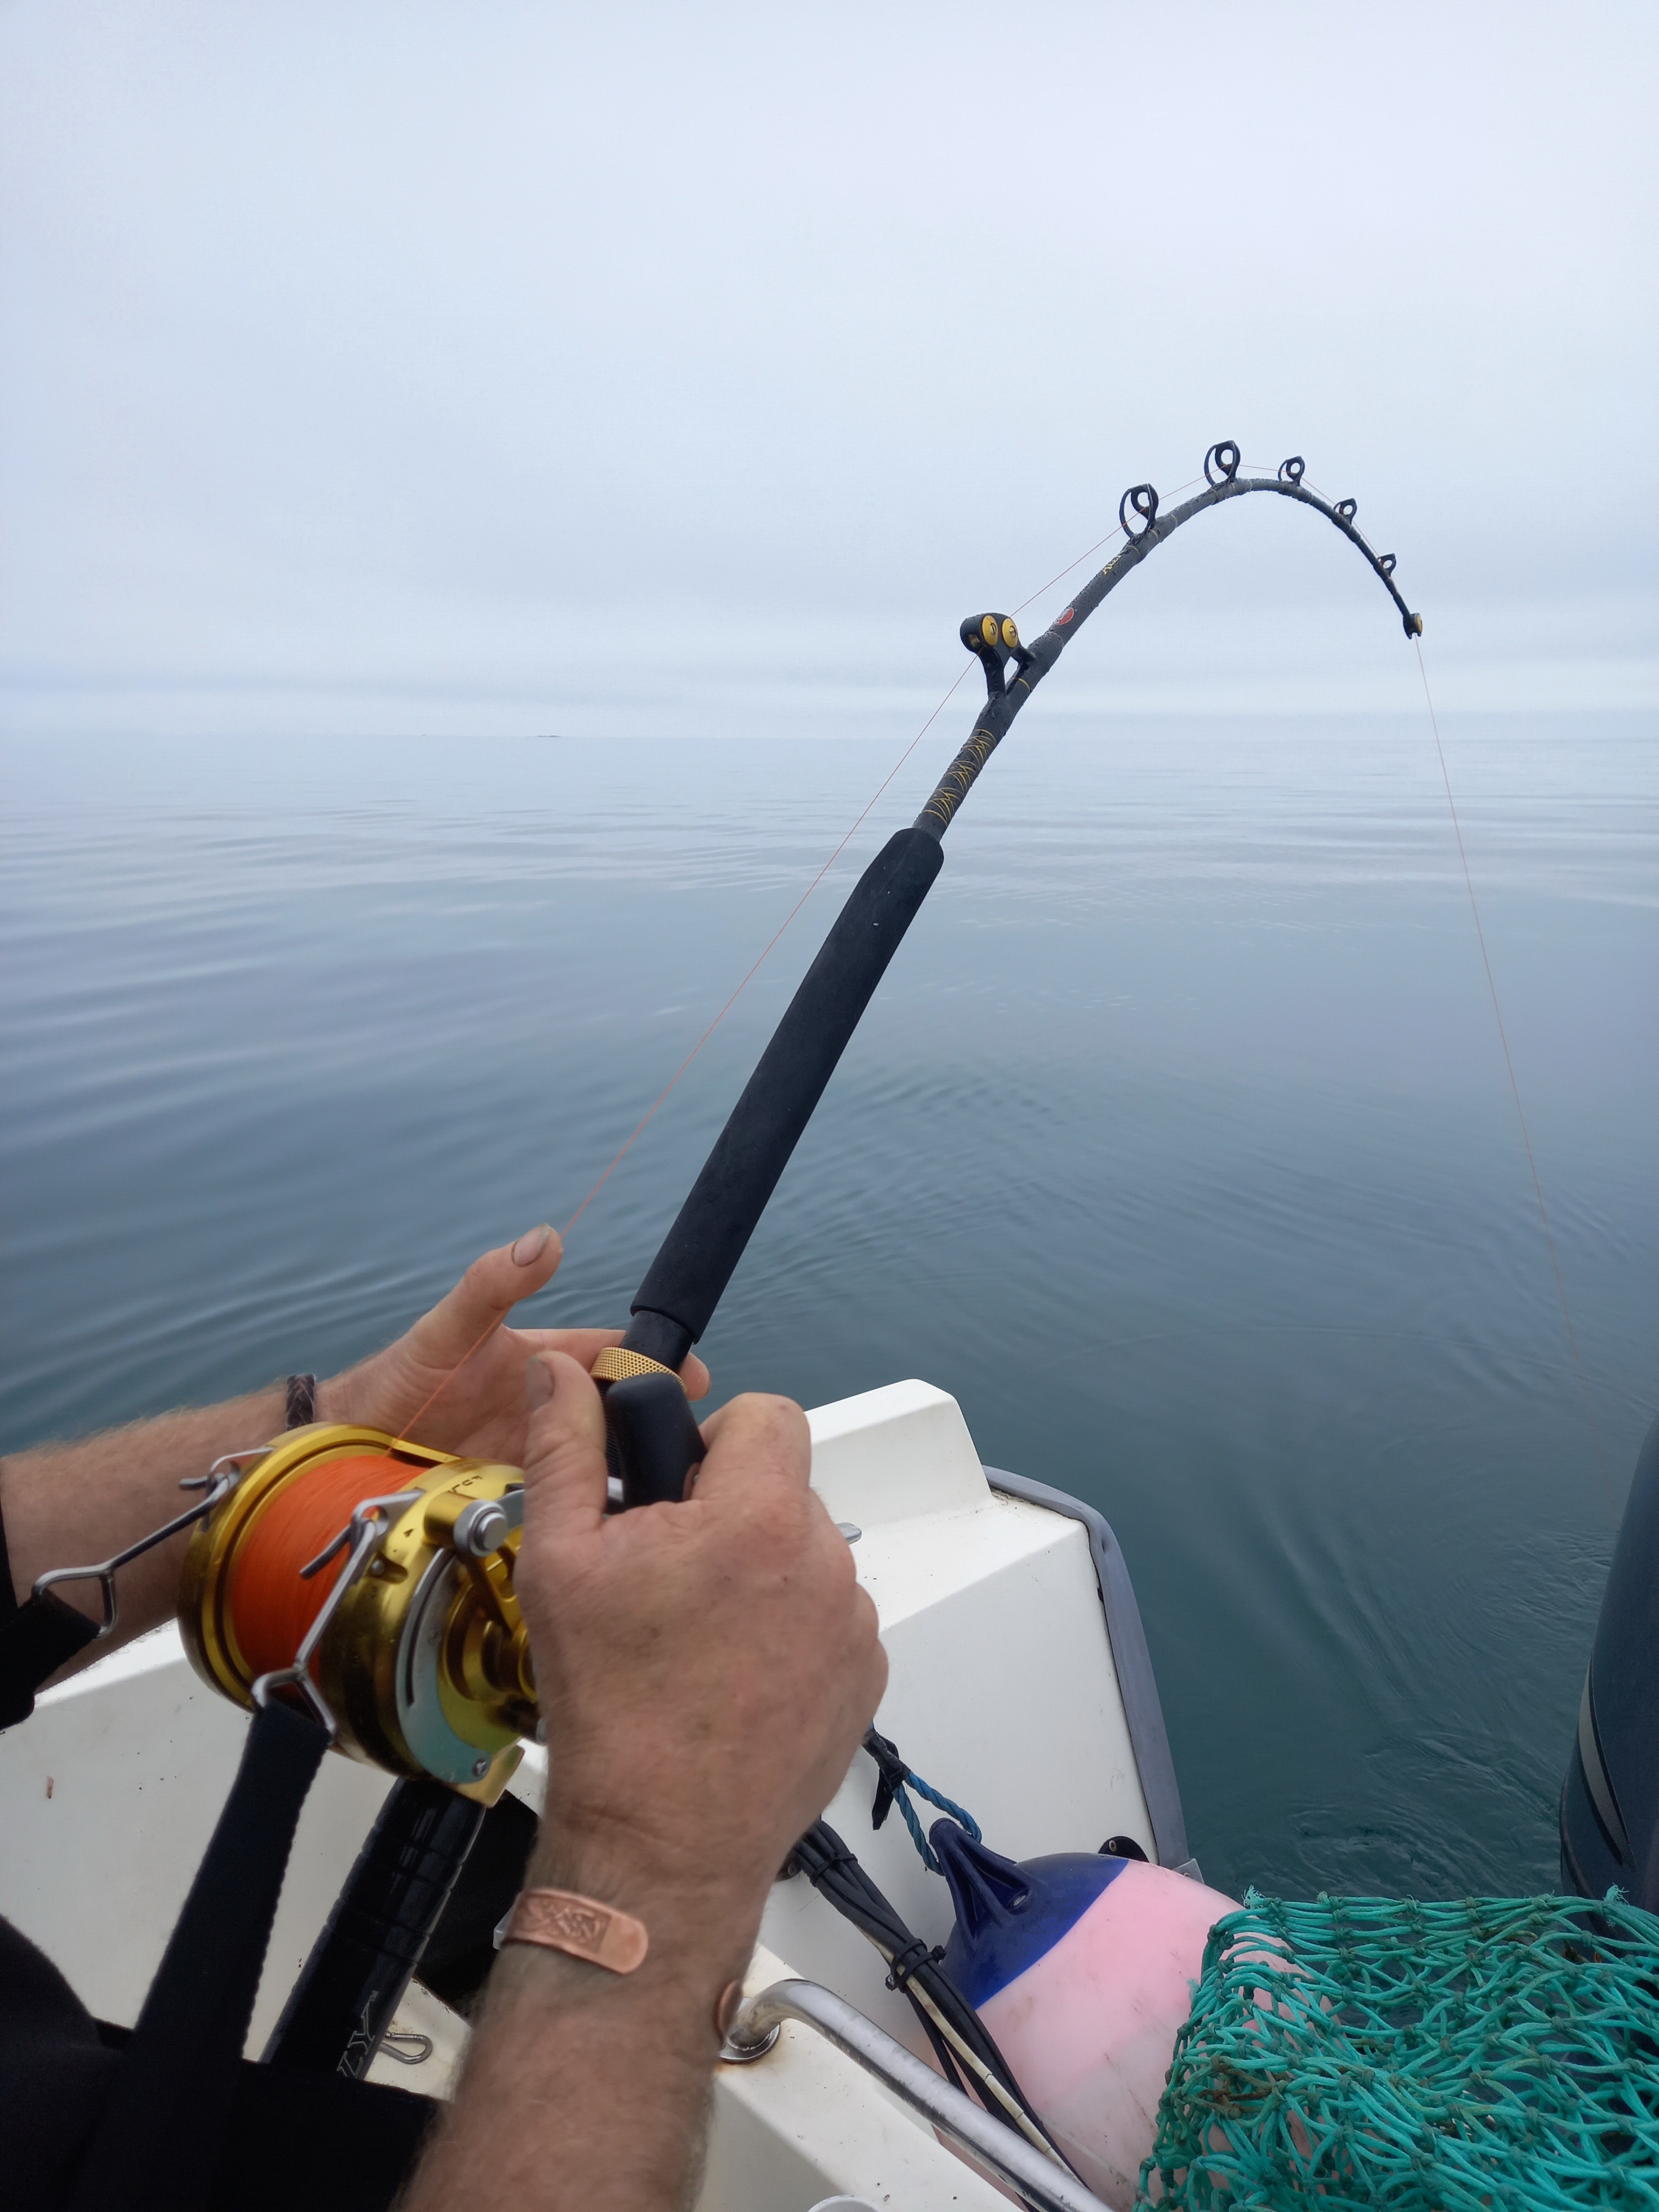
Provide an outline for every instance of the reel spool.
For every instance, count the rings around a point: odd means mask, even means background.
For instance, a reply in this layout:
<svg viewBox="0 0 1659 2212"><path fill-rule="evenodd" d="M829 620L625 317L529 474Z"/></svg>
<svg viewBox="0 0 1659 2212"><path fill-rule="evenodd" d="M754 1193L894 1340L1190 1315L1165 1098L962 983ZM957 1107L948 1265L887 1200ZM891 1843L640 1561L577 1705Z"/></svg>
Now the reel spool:
<svg viewBox="0 0 1659 2212"><path fill-rule="evenodd" d="M512 1583L522 1522L522 1474L518 1468L449 1455L364 1428L321 1424L287 1434L252 1465L194 1533L185 1559L178 1610L184 1642L198 1674L246 1710L270 1694L304 1697L326 1716L337 1749L399 1776L434 1778L487 1805L495 1802L523 1755L520 1738L535 1734L539 1720L527 1635ZM308 1636L313 1639L302 1680L295 1663Z"/></svg>

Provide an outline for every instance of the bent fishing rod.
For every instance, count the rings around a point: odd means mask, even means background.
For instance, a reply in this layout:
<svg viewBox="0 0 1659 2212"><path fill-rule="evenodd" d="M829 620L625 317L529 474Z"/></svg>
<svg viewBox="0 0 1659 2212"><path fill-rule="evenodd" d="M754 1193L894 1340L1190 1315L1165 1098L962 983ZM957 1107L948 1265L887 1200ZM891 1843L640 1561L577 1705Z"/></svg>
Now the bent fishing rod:
<svg viewBox="0 0 1659 2212"><path fill-rule="evenodd" d="M602 1353L593 1370L605 1391L613 1470L621 1477L623 1507L682 1498L688 1473L705 1450L676 1371L703 1333L854 1031L943 864L943 837L972 786L1026 702L1088 617L1155 549L1199 514L1233 499L1262 492L1293 501L1322 514L1359 550L1392 599L1408 640L1422 635L1422 616L1408 609L1394 580L1395 556L1376 553L1355 526L1356 501L1327 501L1305 485L1304 458L1292 455L1272 475L1242 474L1239 446L1225 440L1206 450L1204 490L1164 513L1153 485L1132 485L1120 500L1119 521L1127 542L1029 647L1011 617L990 611L963 620L959 635L983 666L988 696L969 734L914 823L890 838L856 884L775 1030L639 1288L621 1347Z"/></svg>
<svg viewBox="0 0 1659 2212"><path fill-rule="evenodd" d="M359 1756L489 1794L504 1785L507 1747L536 1724L526 1633L513 1596L502 1545L515 1542L523 1497L518 1470L492 1468L442 1475L452 1455L373 1433L312 1428L282 1444L230 1455L198 1481L202 1501L97 1567L55 1569L0 1626L0 1729L28 1713L35 1687L91 1641L115 1629L117 1571L193 1523L197 1527L181 1601L188 1638L204 1674L244 1705L263 1703L262 1685L283 1686L310 1701L332 1735L338 1718L307 1671L327 1637L343 1684L415 1630L449 1589L428 1552L474 1563L477 1651L444 1646L452 1694L487 1718L467 1737L444 1728L413 1744L410 1718L373 1698L349 1733ZM1085 622L1158 546L1202 511L1248 494L1273 494L1316 510L1356 546L1390 595L1409 639L1423 629L1394 582L1395 556L1376 554L1355 526L1355 501L1328 501L1306 486L1302 457L1288 458L1273 475L1242 473L1239 447L1226 440L1205 453L1205 489L1164 513L1150 483L1129 487L1118 507L1126 543L1028 647L1012 617L990 611L964 620L959 635L985 672L987 697L968 737L912 825L891 836L856 884L761 1057L635 1295L622 1345L601 1352L592 1370L605 1393L611 1457L623 1508L684 1497L687 1474L705 1451L677 1370L702 1336L860 1018L943 864L942 840L967 794L1022 708ZM251 1663L229 1622L227 1575L258 1520L258 1499L310 1473L312 1459L351 1449L370 1455L354 1465L381 1477L382 1498L362 1496L342 1473L350 1524L303 1573L313 1577L348 1545L350 1562L311 1620L300 1650L272 1649L268 1668ZM437 1577L417 1605L381 1620L362 1591L403 1584L368 1574L400 1514L426 1481L459 1485L444 1510L426 1510L410 1558ZM105 1616L100 1624L58 1596L60 1583L97 1581Z"/></svg>

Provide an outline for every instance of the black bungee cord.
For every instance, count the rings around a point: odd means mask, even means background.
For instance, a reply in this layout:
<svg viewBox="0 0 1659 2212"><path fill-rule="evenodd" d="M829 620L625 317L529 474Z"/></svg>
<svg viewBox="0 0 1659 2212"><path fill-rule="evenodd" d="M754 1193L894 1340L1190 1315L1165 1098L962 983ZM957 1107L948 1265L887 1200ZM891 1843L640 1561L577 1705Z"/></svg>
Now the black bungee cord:
<svg viewBox="0 0 1659 2212"><path fill-rule="evenodd" d="M866 1936L889 1964L888 1985L905 1996L928 2039L944 2077L954 2086L969 2091L988 2112L1024 2136L1045 2154L1067 2165L978 2014L942 1966L942 1951L915 1936L835 1829L820 1819L799 1841L785 1871L804 1873L821 1896Z"/></svg>

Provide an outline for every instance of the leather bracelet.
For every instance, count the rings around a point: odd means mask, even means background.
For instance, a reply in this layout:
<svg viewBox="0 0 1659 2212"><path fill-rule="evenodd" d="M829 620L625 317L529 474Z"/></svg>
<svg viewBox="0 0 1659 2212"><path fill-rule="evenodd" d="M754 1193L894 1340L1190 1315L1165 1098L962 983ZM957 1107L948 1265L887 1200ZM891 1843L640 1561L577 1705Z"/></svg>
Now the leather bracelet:
<svg viewBox="0 0 1659 2212"><path fill-rule="evenodd" d="M318 1378L313 1373L289 1375L286 1382L286 1408L285 1428L289 1430L311 1425L316 1421L316 1395Z"/></svg>
<svg viewBox="0 0 1659 2212"><path fill-rule="evenodd" d="M648 1948L648 1931L640 1920L581 1894L546 1887L526 1888L519 1895L501 1934L501 1943L525 1942L552 1948L622 1975L631 1973L645 1960Z"/></svg>

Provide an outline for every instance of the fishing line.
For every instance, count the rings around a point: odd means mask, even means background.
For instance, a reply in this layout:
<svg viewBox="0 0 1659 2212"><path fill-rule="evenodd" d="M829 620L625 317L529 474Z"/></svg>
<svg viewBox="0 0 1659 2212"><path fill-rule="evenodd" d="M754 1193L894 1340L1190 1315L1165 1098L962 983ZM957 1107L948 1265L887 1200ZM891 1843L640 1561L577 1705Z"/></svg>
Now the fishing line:
<svg viewBox="0 0 1659 2212"><path fill-rule="evenodd" d="M747 971L624 1142L578 1206L560 1233L562 1243L646 1128L866 820L971 672L971 663L957 675ZM501 1323L503 1316L491 1322L407 1420L396 1440L403 1442L448 1386L454 1376ZM1120 524L1018 604L1015 612L1021 612L1124 532Z"/></svg>
<svg viewBox="0 0 1659 2212"><path fill-rule="evenodd" d="M936 706L858 817L807 886L750 967L625 1142L582 1200L560 1235L566 1237L700 1052L861 825L969 672L965 667Z"/></svg>
<svg viewBox="0 0 1659 2212"><path fill-rule="evenodd" d="M752 964L626 1141L577 1207L560 1235L568 1236L708 1041L860 829L970 672L965 667L948 689ZM1014 611L1020 613L1123 532L1119 525L1018 604ZM1194 478L1182 490L1202 479Z"/></svg>
<svg viewBox="0 0 1659 2212"><path fill-rule="evenodd" d="M1036 681L1054 664L1066 642L1111 591L1173 531L1194 515L1222 501L1252 492L1273 492L1315 507L1342 531L1366 557L1401 612L1408 635L1420 627L1420 617L1409 611L1393 581L1394 555L1377 556L1353 527L1355 501L1345 499L1334 507L1302 487L1305 465L1299 455L1282 462L1275 477L1240 477L1241 457L1236 442L1223 441L1206 452L1202 477L1190 479L1182 493L1202 482L1206 488L1193 499L1159 514L1159 495L1149 483L1129 488L1120 502L1118 526L1020 604L1024 607L1095 555L1115 535L1124 537L1125 548L1091 579L1030 650L1019 645L1013 622L1007 617L986 615L962 625L961 638L980 660L988 681L988 702L976 719L972 734L959 751L908 834L901 832L866 872L854 894L854 900L885 897L871 888L890 866L890 856L919 836L938 844L963 799ZM785 933L959 688L965 669L949 688L736 987L568 1221L563 1234L568 1236L611 1176ZM641 1310L656 1311L649 1297L635 1304L624 1349L641 1350L635 1340L641 1332L652 1340L645 1355L659 1364L678 1366L701 1329L687 1331L684 1322L664 1311L662 1334L653 1322L641 1321ZM706 1273L717 1249L726 1255L721 1263L728 1274L753 1227L752 1218L741 1225L732 1214L719 1234L711 1235L710 1224L702 1222L688 1248L702 1254L698 1264ZM909 871L903 897L912 902L894 915L901 935L939 866L937 856L929 868L922 868L919 848L902 865ZM800 1066L806 1067L826 1048L836 1024L824 1028L819 1013L802 1030L797 1018L788 1053L806 1053ZM403 1433L406 1436L500 1323L501 1316L489 1323L411 1417ZM754 1202L762 1206L799 1132L799 1122L788 1129L781 1156L764 1172L765 1188ZM867 998L897 939L890 935L878 940L884 950L862 987ZM683 1218L707 1205L708 1194L702 1186L710 1170L707 1170L682 1212ZM739 1179L754 1183L763 1153L751 1158ZM772 1129L769 1143L785 1137L786 1121L798 1109L780 1108L787 1118ZM810 969L800 992L841 987L815 983L817 969ZM837 1043L828 1066L815 1079L820 1088L842 1048ZM1018 672L1011 688L1006 675L1011 653ZM780 1046L775 1036L761 1066L769 1067ZM832 940L853 910L846 909L831 933ZM802 994L799 992L785 1025L797 1014ZM706 1297L710 1310L725 1282ZM1142 526L1134 528L1128 513L1132 507ZM800 1119L811 1112L815 1098L805 1105ZM764 1119L772 1107L756 1107ZM670 1237L671 1246L679 1231L678 1224ZM666 1264L669 1245L659 1257ZM705 1293L698 1292L697 1304L705 1302ZM850 1017L855 1022L863 1002Z"/></svg>
<svg viewBox="0 0 1659 2212"><path fill-rule="evenodd" d="M1612 1516L1617 1521L1617 1510L1585 1371L1519 1091L1518 1085L1449 775L1448 766L1426 673L1420 638L1413 638L1419 670L1462 866L1511 1090L1571 1354L1583 1401L1599 1473Z"/></svg>
<svg viewBox="0 0 1659 2212"><path fill-rule="evenodd" d="M794 920L956 693L970 669L964 668L948 689L752 964L625 1142L577 1207L561 1233L562 1241L586 1210ZM1119 524L1018 605L1014 612L1021 612L1124 532ZM1195 477L1179 489L1183 492L1203 479Z"/></svg>
<svg viewBox="0 0 1659 2212"><path fill-rule="evenodd" d="M396 1488L409 1474L409 1465L383 1454L357 1454L330 1462L301 1482L283 1484L258 1510L235 1554L226 1593L227 1624L237 1656L251 1678L288 1667L345 1565L345 1553L307 1580L300 1570L337 1537L359 1503Z"/></svg>
<svg viewBox="0 0 1659 2212"><path fill-rule="evenodd" d="M1013 609L1016 614L1022 612L1050 589L1116 537L1124 534L1121 525L1114 527L1107 535L1067 565Z"/></svg>
<svg viewBox="0 0 1659 2212"><path fill-rule="evenodd" d="M562 1244L714 1032L763 963L959 688L970 669L963 668L945 694L745 974L560 1232ZM442 1394L454 1376L506 1318L502 1316L492 1320L405 1424L397 1441L406 1441L411 1430Z"/></svg>

